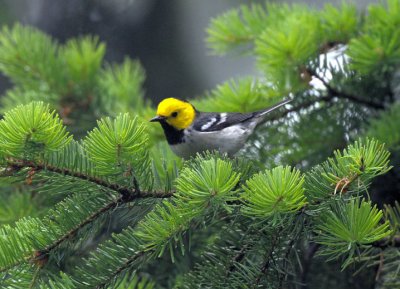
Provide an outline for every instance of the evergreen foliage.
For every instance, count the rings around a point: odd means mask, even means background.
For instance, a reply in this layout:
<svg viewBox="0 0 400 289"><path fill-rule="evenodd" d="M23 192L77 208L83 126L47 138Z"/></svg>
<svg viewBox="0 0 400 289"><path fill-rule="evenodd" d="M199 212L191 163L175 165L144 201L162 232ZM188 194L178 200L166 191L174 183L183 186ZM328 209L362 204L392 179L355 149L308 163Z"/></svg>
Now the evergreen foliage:
<svg viewBox="0 0 400 289"><path fill-rule="evenodd" d="M320 11L301 5L272 4L240 6L212 19L207 30L207 43L214 54L238 53L254 56L261 75L227 81L193 102L199 110L255 112L285 97L293 98L292 102L261 125L239 156L232 158L213 152L207 152L185 161L174 156L166 146L160 128L150 126L145 122L155 110L150 101L144 100L144 70L137 61L126 58L122 64L104 63L106 47L97 37L85 36L60 44L35 28L22 26L4 27L0 33L0 70L15 85L1 97L3 117L0 122L0 288L78 289L83 288L149 289L154 288L307 288L329 284L333 287L349 288L367 276L376 276L371 287L392 288L399 286L400 250L400 211L398 190L400 145L398 92L395 85L400 57L399 31L400 5L397 0L389 0L384 4L372 4L364 17L353 5L345 3L338 7L327 5ZM386 181L396 184L386 188L393 201L378 197L383 190L375 184ZM337 266L342 273L328 274Z"/></svg>
<svg viewBox="0 0 400 289"><path fill-rule="evenodd" d="M4 114L4 118L0 121L1 141L2 152L8 152L7 155L13 157L31 159L31 152L37 151L36 146L43 146L43 153L60 149L67 144L71 139L58 116L55 115L55 111L49 111L48 105L38 102L32 102L24 106L20 106Z"/></svg>
<svg viewBox="0 0 400 289"><path fill-rule="evenodd" d="M352 200L345 204L338 202L329 210L325 212L321 215L321 221L316 230L317 234L316 238L318 243L325 245L325 249L320 252L325 255L331 255L335 258L340 254L345 254L351 257L366 244L370 246L373 242L384 238L391 234L388 221L380 225L382 218L382 212L373 206L368 202L357 200Z"/></svg>
<svg viewBox="0 0 400 289"><path fill-rule="evenodd" d="M400 133L398 129L400 122L400 105L397 103L392 106L386 112L381 114L381 116L371 120L369 125L367 129L367 135L373 137L377 138L380 140L384 141L387 145L395 150L399 150L398 146L400 141Z"/></svg>
<svg viewBox="0 0 400 289"><path fill-rule="evenodd" d="M246 193L243 197L245 204L242 212L259 217L263 217L280 213L297 211L306 204L303 185L304 181L304 177L300 176L300 172L297 170L291 171L290 167L277 167L269 171L264 172L266 173L259 173L246 182L247 186L245 189Z"/></svg>
<svg viewBox="0 0 400 289"><path fill-rule="evenodd" d="M84 140L84 147L89 159L95 164L95 168L98 174L109 176L114 175L119 176L123 175L128 179L133 176L133 183L138 182L138 184L132 184L135 186L140 184L142 188L151 187L151 181L150 160L148 156L148 151L147 136L144 131L144 126L139 123L137 119L131 119L127 113L116 117L113 122L109 117L98 121L98 127L91 131Z"/></svg>

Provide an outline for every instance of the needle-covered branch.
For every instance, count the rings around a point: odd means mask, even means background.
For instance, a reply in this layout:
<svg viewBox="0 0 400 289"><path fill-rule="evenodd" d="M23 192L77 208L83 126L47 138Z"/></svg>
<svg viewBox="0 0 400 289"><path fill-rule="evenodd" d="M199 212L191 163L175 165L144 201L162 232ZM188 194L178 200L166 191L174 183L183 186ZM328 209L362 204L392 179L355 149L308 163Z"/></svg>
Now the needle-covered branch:
<svg viewBox="0 0 400 289"><path fill-rule="evenodd" d="M29 218L23 219L17 222L14 227L7 225L1 229L1 234L0 245L2 249L2 254L0 257L0 270L3 271L23 262L40 260L62 243L72 237L87 225L93 222L98 218L114 208L123 201L122 197L117 197L114 195L103 192L99 192L93 196L74 195L66 199L60 203L43 218Z"/></svg>
<svg viewBox="0 0 400 289"><path fill-rule="evenodd" d="M326 80L316 72L311 70L312 69L308 69L308 74L309 72L312 77L314 77L323 83L328 93L328 97L333 98L335 97L349 100L349 101L364 105L371 108L380 110L385 109L385 106L381 103L376 102L363 98L359 96L348 93L344 91L339 90L333 86Z"/></svg>
<svg viewBox="0 0 400 289"><path fill-rule="evenodd" d="M133 188L122 186L116 183L111 183L101 178L96 177L77 172L72 171L66 168L60 168L53 166L36 163L33 161L18 160L14 159L9 159L7 162L7 166L5 170L8 174L13 171L18 171L25 168L30 168L36 171L46 171L59 174L73 177L78 179L85 180L89 182L99 186L116 192L122 195L123 199L127 202L132 201L139 198L167 198L172 196L174 194L171 192L142 192L139 188L131 187Z"/></svg>

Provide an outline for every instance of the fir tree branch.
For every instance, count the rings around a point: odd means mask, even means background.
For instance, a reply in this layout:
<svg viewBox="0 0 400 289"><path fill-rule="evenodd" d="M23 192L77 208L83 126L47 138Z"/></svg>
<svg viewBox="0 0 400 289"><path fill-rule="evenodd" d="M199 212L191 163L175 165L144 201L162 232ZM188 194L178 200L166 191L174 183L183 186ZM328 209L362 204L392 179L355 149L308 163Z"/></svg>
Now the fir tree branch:
<svg viewBox="0 0 400 289"><path fill-rule="evenodd" d="M19 261L6 267L0 269L0 272L4 272L25 262L32 262L40 266L44 265L42 263L47 261L47 255L65 241L73 236L84 227L94 221L100 216L122 204L127 203L139 198L167 198L172 196L173 192L141 192L138 184L136 180L133 181L134 185L134 188L123 187L116 184L109 183L101 179L95 177L72 171L68 169L36 163L32 161L11 159L8 159L6 173L8 174L26 168L30 168L36 171L43 170L69 176L88 181L97 185L114 191L120 194L120 197L109 202L89 216L70 230L61 236L51 244L44 248L38 251L32 256L27 256Z"/></svg>
<svg viewBox="0 0 400 289"><path fill-rule="evenodd" d="M11 265L6 267L0 268L0 273L6 272L6 271L10 270L10 269L15 267L18 266L24 262L29 260L31 258L27 258L24 260L20 260L20 261L15 263Z"/></svg>
<svg viewBox="0 0 400 289"><path fill-rule="evenodd" d="M293 112L297 112L303 109L306 109L315 105L315 103L320 101L325 102L330 102L333 98L333 96L327 95L328 96L324 96L309 100L310 101L305 101L291 108L286 110L280 114L274 117L270 117L265 120L267 121L271 121L278 120Z"/></svg>
<svg viewBox="0 0 400 289"><path fill-rule="evenodd" d="M35 287L35 284L38 278L39 274L41 268L39 267L37 267L34 273L32 280L30 284L29 289L31 289Z"/></svg>
<svg viewBox="0 0 400 289"><path fill-rule="evenodd" d="M15 263L7 267L0 269L0 273L8 270L14 267L19 265L24 262L32 262L36 264L40 267L42 263L47 261L47 257L50 252L56 248L65 241L73 236L81 229L94 221L101 215L111 210L124 203L128 203L124 196L120 196L120 197L111 201L88 217L71 230L67 232L58 239L51 244L44 248L38 251L32 256L27 256L25 259Z"/></svg>
<svg viewBox="0 0 400 289"><path fill-rule="evenodd" d="M370 244L374 247L379 248L383 250L390 247L400 248L400 236L396 236L392 238L386 238L376 241Z"/></svg>
<svg viewBox="0 0 400 289"><path fill-rule="evenodd" d="M377 282L380 278L383 268L384 264L384 254L382 250L379 254L379 263L376 269L375 282Z"/></svg>
<svg viewBox="0 0 400 289"><path fill-rule="evenodd" d="M110 284L113 278L119 274L126 269L129 268L132 263L136 261L140 258L144 256L145 256L146 253L151 253L151 251L139 251L138 253L134 255L127 259L125 263L114 271L110 276L110 278L106 281L96 286L96 289L101 289L106 288L106 286Z"/></svg>
<svg viewBox="0 0 400 289"><path fill-rule="evenodd" d="M293 227L293 230L296 230L297 224L300 224L300 228L297 229L297 232L294 232L292 236L290 238L288 244L287 242L287 247L282 260L283 264L283 266L286 264L290 254L292 251L296 242L300 239L302 233L302 229L304 226L304 219L303 219L305 212L305 207L299 211L298 217L297 215L296 220L296 222ZM278 280L279 282L278 288L283 288L283 283L284 279L289 275L285 272L278 272L279 274Z"/></svg>
<svg viewBox="0 0 400 289"><path fill-rule="evenodd" d="M276 115L277 116L267 118L265 121L271 121L278 120L293 112L298 112L303 109L306 109L313 106L317 102L331 102L336 98L340 98L347 99L351 101L377 109L381 110L385 108L382 104L369 101L347 93L341 92L334 88L330 85L322 78L315 73L309 72L310 74L315 77L323 83L327 90L327 95L326 95L303 102L288 109L281 113Z"/></svg>
<svg viewBox="0 0 400 289"><path fill-rule="evenodd" d="M326 95L306 101L292 107L279 114L274 117L270 117L265 120L270 121L278 120L293 112L297 112L303 109L306 109L313 106L317 102L330 102L335 98L342 98L350 100L350 101L365 105L372 108L380 110L386 108L382 104L369 101L347 93L339 91L331 86L322 78L315 73L309 70L310 74L322 82L326 88L328 93Z"/></svg>
<svg viewBox="0 0 400 289"><path fill-rule="evenodd" d="M380 110L385 108L383 104L363 99L355 95L350 94L346 92L337 90L337 89L330 85L324 78L319 75L314 71L310 69L307 69L308 73L312 76L321 81L324 86L326 87L328 94L331 98L336 97L346 99L351 101L357 103L376 109Z"/></svg>
<svg viewBox="0 0 400 289"><path fill-rule="evenodd" d="M273 262L273 257L274 253L276 253L275 249L279 242L279 238L282 231L283 231L283 227L281 227L274 235L273 240L272 238L272 243L269 250L267 251L263 260L264 260L263 265L261 268L260 272L257 277L253 286L253 288L257 288L258 287L262 277L266 274L271 262L272 260Z"/></svg>
<svg viewBox="0 0 400 289"><path fill-rule="evenodd" d="M284 255L283 262L286 263L289 256L292 251L293 248L296 241L298 240L300 233L297 234L291 238L287 246L287 248ZM279 275L279 283L278 288L283 288L283 283L284 279L289 275L285 272L281 272Z"/></svg>
<svg viewBox="0 0 400 289"><path fill-rule="evenodd" d="M108 189L110 189L121 194L126 201L131 201L138 198L168 198L172 196L174 192L141 192L138 187L138 184L136 180L134 180L134 189L131 188L118 185L119 184L110 183L99 178L87 175L64 168L60 168L53 166L37 163L31 161L23 160L9 159L6 164L14 170L20 170L24 168L31 168L37 171L43 170L52 172L73 177L87 181Z"/></svg>
<svg viewBox="0 0 400 289"><path fill-rule="evenodd" d="M39 251L40 255L34 257L36 258L40 257L44 255L47 255L59 245L73 236L81 229L95 220L101 215L107 212L112 210L117 207L121 204L126 203L124 196L122 196L110 202L104 206L84 220L74 228L62 236L52 244L48 246L41 250Z"/></svg>
<svg viewBox="0 0 400 289"><path fill-rule="evenodd" d="M244 245L241 249L234 257L231 261L231 264L227 272L226 276L229 277L231 273L235 270L235 263L240 263L244 258L247 252L251 247L252 246Z"/></svg>

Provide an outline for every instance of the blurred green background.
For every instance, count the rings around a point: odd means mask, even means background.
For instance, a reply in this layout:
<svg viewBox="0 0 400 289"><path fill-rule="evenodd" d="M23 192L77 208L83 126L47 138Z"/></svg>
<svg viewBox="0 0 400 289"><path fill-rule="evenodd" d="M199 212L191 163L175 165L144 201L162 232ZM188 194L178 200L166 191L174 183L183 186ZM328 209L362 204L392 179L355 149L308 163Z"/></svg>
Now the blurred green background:
<svg viewBox="0 0 400 289"><path fill-rule="evenodd" d="M0 0L0 25L18 22L36 27L63 43L70 38L88 34L97 36L108 45L104 60L121 63L125 56L140 60L146 72L145 95L156 103L166 97L192 98L200 95L230 78L257 74L253 59L249 57L223 57L211 55L204 40L206 36L206 28L209 24L210 19L231 8L236 7L241 4L258 3L264 3L264 1L226 0L173 0L169 1L143 0L94 0L90 1L72 0L65 1L59 0ZM326 3L341 4L341 0L328 1L312 0L302 1L276 1L291 3L306 3L315 7L321 7ZM369 3L378 2L367 0L352 1L361 9ZM9 84L5 78L0 76L0 94Z"/></svg>

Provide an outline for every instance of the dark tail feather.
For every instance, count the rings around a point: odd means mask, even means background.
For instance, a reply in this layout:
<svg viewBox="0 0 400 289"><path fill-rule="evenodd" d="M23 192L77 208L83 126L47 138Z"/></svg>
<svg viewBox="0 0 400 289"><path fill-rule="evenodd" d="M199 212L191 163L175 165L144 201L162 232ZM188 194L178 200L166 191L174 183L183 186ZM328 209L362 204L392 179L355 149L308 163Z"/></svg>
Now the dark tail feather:
<svg viewBox="0 0 400 289"><path fill-rule="evenodd" d="M259 111L257 116L263 116L269 113L286 104L292 101L291 99L286 99L266 109Z"/></svg>

